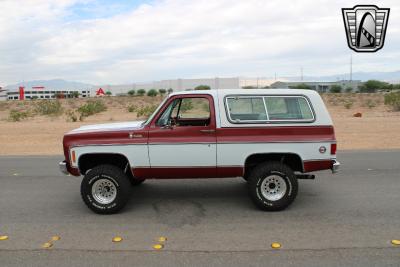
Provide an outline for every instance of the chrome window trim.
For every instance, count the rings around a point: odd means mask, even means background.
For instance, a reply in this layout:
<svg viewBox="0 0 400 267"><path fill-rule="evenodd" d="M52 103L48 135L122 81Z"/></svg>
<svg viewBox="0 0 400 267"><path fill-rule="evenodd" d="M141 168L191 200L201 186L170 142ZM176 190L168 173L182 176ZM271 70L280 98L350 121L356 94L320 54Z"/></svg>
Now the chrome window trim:
<svg viewBox="0 0 400 267"><path fill-rule="evenodd" d="M315 111L313 107L309 98L305 95L288 95L282 94L278 95L260 94L261 95L256 94L252 95L234 94L224 96L224 103L226 116L228 120L231 124L271 124L294 123L311 123L316 121L316 116ZM267 97L274 97L297 98L304 98L311 112L313 119L297 119L275 120L270 120L269 117L268 110L265 99ZM264 107L267 115L267 120L233 120L229 111L228 99L232 99L233 98L262 98L264 103Z"/></svg>

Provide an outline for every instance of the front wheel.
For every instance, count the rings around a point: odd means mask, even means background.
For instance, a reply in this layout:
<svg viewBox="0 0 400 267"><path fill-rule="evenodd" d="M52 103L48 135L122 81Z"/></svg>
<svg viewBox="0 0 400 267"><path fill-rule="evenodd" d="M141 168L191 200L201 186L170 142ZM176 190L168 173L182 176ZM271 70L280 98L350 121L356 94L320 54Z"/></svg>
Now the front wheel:
<svg viewBox="0 0 400 267"><path fill-rule="evenodd" d="M81 184L81 196L86 205L93 211L100 214L110 214L115 213L122 209L128 201L129 195L129 189L130 187L128 179L122 170L115 166L111 165L99 165L90 170L84 177Z"/></svg>
<svg viewBox="0 0 400 267"><path fill-rule="evenodd" d="M277 162L270 162L266 163L263 163L255 167L249 176L248 183L249 195L256 206L263 210L270 211L277 211L282 210L289 206L294 200L298 191L298 183L295 175L291 168L284 164Z"/></svg>

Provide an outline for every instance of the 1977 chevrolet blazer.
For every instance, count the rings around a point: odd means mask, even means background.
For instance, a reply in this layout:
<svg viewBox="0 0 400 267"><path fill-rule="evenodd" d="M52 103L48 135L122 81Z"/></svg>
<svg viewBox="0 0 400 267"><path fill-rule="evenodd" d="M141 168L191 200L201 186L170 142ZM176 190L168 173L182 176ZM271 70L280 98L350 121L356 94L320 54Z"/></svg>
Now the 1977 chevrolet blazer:
<svg viewBox="0 0 400 267"><path fill-rule="evenodd" d="M284 209L294 201L298 191L298 179L311 179L315 177L308 172L331 169L334 174L339 168L340 164L336 160L336 142L332 120L319 94L311 90L283 89L233 89L227 90L186 91L169 95L146 121L140 121L83 126L65 134L63 141L65 161L59 163L61 171L76 176L84 175L81 185L81 193L83 200L89 208L98 213L114 213L120 210L128 201L130 184L138 185L147 179L243 177L248 183L249 194L255 205L264 210L272 211Z"/></svg>

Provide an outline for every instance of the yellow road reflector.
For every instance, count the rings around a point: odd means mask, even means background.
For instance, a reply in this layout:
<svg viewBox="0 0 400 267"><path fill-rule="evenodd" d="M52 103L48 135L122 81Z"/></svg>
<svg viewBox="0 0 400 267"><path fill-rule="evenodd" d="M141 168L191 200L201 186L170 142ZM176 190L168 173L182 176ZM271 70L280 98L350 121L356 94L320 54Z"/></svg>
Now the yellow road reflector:
<svg viewBox="0 0 400 267"><path fill-rule="evenodd" d="M167 238L162 236L163 237L159 237L158 241L160 242L164 242L167 241Z"/></svg>
<svg viewBox="0 0 400 267"><path fill-rule="evenodd" d="M281 244L276 242L275 242L271 244L271 247L275 249L277 249L281 248Z"/></svg>
<svg viewBox="0 0 400 267"><path fill-rule="evenodd" d="M157 250L159 250L163 248L164 246L161 244L157 244L153 245L153 248Z"/></svg>
<svg viewBox="0 0 400 267"><path fill-rule="evenodd" d="M61 239L61 237L59 236L53 236L52 239L52 241L57 241Z"/></svg>
<svg viewBox="0 0 400 267"><path fill-rule="evenodd" d="M48 242L44 243L42 246L42 248L47 248L45 249L50 248L52 247L52 243Z"/></svg>
<svg viewBox="0 0 400 267"><path fill-rule="evenodd" d="M400 240L393 240L390 242L394 245L400 245Z"/></svg>
<svg viewBox="0 0 400 267"><path fill-rule="evenodd" d="M111 240L114 242L121 242L122 241L122 237L118 236L115 237Z"/></svg>
<svg viewBox="0 0 400 267"><path fill-rule="evenodd" d="M0 241L5 240L9 239L8 238L8 236L6 235L1 235L0 237Z"/></svg>

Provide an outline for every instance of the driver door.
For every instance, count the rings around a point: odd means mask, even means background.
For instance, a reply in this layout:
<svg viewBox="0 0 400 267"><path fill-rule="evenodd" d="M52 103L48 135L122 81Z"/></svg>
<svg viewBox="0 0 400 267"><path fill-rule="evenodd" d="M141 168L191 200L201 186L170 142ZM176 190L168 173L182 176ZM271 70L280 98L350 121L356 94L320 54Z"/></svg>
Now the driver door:
<svg viewBox="0 0 400 267"><path fill-rule="evenodd" d="M151 174L153 178L183 178L212 177L216 177L216 127L214 106L213 99L210 95L197 95L180 95L173 97L166 103L165 107L153 121L149 130L149 155L151 167Z"/></svg>

